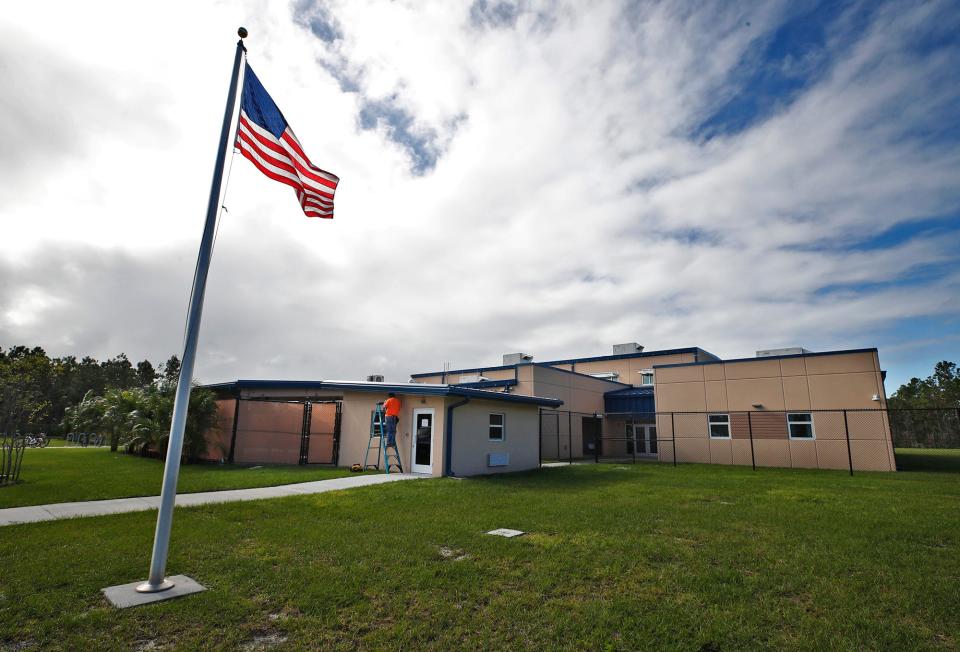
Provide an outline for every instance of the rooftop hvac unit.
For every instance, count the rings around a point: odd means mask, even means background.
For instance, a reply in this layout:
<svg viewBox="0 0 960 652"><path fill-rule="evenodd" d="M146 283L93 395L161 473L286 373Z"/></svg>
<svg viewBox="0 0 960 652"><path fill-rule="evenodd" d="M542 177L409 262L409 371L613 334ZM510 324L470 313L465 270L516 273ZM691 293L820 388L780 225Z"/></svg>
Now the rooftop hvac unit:
<svg viewBox="0 0 960 652"><path fill-rule="evenodd" d="M511 365L531 362L533 359L533 355L520 352L517 353L503 354L503 365Z"/></svg>
<svg viewBox="0 0 960 652"><path fill-rule="evenodd" d="M792 355L798 355L811 353L811 351L801 347L789 347L783 348L756 351L756 357L759 358Z"/></svg>
<svg viewBox="0 0 960 652"><path fill-rule="evenodd" d="M616 355L641 353L645 347L635 342L628 342L630 343L613 344L613 354Z"/></svg>
<svg viewBox="0 0 960 652"><path fill-rule="evenodd" d="M384 376L380 374L373 374L366 377L367 382L384 382Z"/></svg>

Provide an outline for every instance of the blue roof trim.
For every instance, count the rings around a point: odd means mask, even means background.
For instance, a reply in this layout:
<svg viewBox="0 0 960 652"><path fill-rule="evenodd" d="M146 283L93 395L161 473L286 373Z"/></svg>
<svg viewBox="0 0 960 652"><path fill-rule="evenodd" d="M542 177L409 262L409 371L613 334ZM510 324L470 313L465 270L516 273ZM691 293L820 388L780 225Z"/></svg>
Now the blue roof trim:
<svg viewBox="0 0 960 652"><path fill-rule="evenodd" d="M626 397L649 396L654 396L654 391L653 387L629 387L622 389L609 391L604 394L605 397Z"/></svg>
<svg viewBox="0 0 960 652"><path fill-rule="evenodd" d="M479 399L532 404L557 408L564 403L558 399L494 392L466 387L446 385L429 385L413 383L405 384L371 383L327 381L318 381L238 380L233 382L204 385L206 389L235 392L245 389L254 390L323 390L352 391L384 394L390 392L430 396L461 396Z"/></svg>
<svg viewBox="0 0 960 652"><path fill-rule="evenodd" d="M793 354L787 355L746 358L704 361L688 363L679 363L659 365L654 365L654 369L676 367L730 363L747 362L753 362L767 360L773 360L812 357L831 355L878 352L878 348L868 348L805 353L803 354Z"/></svg>
<svg viewBox="0 0 960 652"><path fill-rule="evenodd" d="M560 364L571 364L587 362L606 361L625 359L651 357L686 353L703 354L719 360L717 356L698 347L683 348L625 354L619 354L538 362L530 362L521 364L534 364L544 366L550 366ZM485 371L491 371L511 369L519 365L503 365L499 366L442 371L411 374L411 378L419 378L435 376L440 376L444 374L473 373L481 373Z"/></svg>
<svg viewBox="0 0 960 652"><path fill-rule="evenodd" d="M491 380L456 384L457 387L473 388L508 387L515 386L519 383L516 379L507 379L505 380Z"/></svg>
<svg viewBox="0 0 960 652"><path fill-rule="evenodd" d="M496 371L513 369L519 365L501 365L499 366L463 369L443 371L418 373L419 374L411 374L410 378L421 378L435 376L442 376L445 374L448 376L452 374L475 373L481 373L485 371ZM528 362L522 364L532 364Z"/></svg>

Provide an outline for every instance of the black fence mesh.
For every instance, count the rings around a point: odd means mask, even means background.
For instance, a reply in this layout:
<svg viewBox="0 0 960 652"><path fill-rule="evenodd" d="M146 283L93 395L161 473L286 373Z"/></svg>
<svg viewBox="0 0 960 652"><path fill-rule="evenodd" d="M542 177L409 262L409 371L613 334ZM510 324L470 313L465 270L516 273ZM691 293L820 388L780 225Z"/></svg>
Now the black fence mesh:
<svg viewBox="0 0 960 652"><path fill-rule="evenodd" d="M540 424L541 463L547 465L588 461L629 462L703 463L796 468L843 469L850 471L891 471L897 468L896 448L923 448L956 449L960 456L960 411L953 409L924 410L837 410L718 412L665 412L608 414L547 410L541 411Z"/></svg>

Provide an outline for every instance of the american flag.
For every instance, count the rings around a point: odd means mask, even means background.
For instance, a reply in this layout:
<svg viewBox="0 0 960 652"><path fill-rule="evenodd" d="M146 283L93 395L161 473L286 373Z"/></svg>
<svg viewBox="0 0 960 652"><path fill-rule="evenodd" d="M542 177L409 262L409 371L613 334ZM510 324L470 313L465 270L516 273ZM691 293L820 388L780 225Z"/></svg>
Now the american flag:
<svg viewBox="0 0 960 652"><path fill-rule="evenodd" d="M237 137L237 146L241 153L268 177L294 188L301 207L307 217L333 218L333 200L339 178L335 175L320 169L312 164L282 114L248 64L246 64Z"/></svg>

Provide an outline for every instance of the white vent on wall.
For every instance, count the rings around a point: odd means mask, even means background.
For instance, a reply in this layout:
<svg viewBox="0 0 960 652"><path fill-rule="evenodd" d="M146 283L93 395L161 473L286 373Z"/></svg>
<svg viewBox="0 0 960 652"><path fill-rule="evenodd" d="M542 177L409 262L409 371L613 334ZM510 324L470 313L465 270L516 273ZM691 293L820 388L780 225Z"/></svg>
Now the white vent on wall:
<svg viewBox="0 0 960 652"><path fill-rule="evenodd" d="M599 373L593 373L588 375L596 378L606 380L618 381L619 377L619 373L615 372L601 372Z"/></svg>

